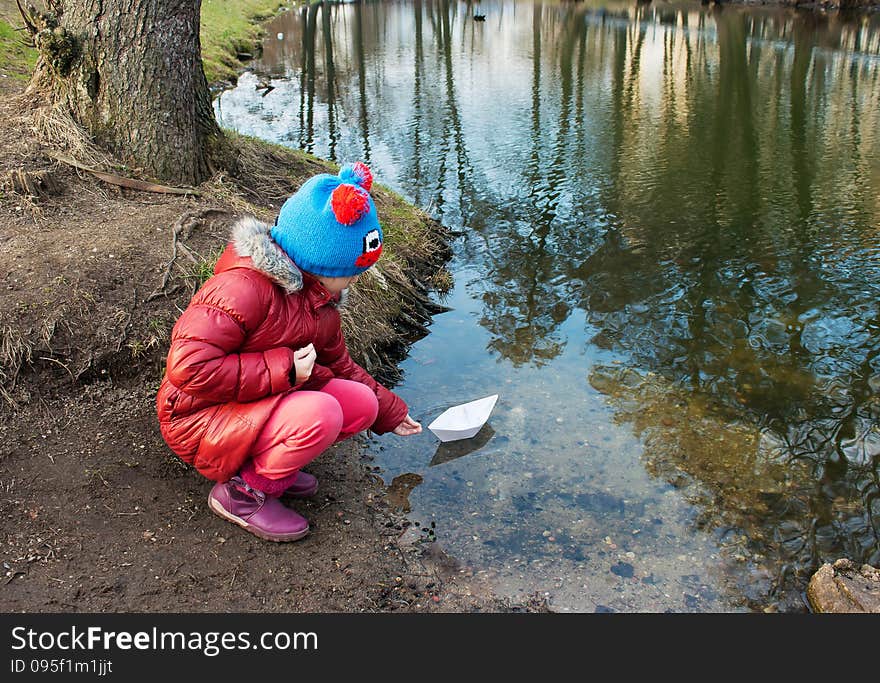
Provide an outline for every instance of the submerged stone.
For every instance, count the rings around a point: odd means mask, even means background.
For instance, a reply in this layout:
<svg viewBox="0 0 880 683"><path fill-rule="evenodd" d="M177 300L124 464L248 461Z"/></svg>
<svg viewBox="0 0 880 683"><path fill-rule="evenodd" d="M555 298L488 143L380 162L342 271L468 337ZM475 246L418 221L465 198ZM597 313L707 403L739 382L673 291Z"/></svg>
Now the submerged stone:
<svg viewBox="0 0 880 683"><path fill-rule="evenodd" d="M632 564L620 561L611 567L611 572L618 576L625 578L632 578L634 574L634 568Z"/></svg>
<svg viewBox="0 0 880 683"><path fill-rule="evenodd" d="M810 605L814 612L825 613L880 613L880 570L864 563L859 569L849 559L839 559L833 564L826 563L813 575L807 589L807 595Z"/></svg>

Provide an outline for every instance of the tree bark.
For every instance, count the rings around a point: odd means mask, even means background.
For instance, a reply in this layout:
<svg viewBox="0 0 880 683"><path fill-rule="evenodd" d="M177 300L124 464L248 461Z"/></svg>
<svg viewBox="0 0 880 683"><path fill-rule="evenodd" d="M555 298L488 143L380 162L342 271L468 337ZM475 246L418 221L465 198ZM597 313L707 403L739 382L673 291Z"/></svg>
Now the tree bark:
<svg viewBox="0 0 880 683"><path fill-rule="evenodd" d="M173 184L197 184L211 176L213 159L223 138L214 117L210 94L202 66L199 33L201 0L57 0L49 4L59 10L56 29L36 35L41 54L42 77L48 77L52 96L91 134L97 144L112 153L135 173Z"/></svg>

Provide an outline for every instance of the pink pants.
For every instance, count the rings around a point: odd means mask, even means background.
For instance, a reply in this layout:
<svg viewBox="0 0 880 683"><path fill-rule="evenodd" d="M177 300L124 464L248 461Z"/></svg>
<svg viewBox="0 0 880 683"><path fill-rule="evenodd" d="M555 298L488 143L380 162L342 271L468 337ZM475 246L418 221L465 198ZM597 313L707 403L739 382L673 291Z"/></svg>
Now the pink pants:
<svg viewBox="0 0 880 683"><path fill-rule="evenodd" d="M252 458L243 469L246 480L255 480L264 485L256 488L275 489L264 480L279 484L292 483L298 470L310 462L330 446L368 428L375 421L378 410L377 398L372 390L359 382L333 378L319 391L296 391L289 394L281 401L263 426L252 451Z"/></svg>

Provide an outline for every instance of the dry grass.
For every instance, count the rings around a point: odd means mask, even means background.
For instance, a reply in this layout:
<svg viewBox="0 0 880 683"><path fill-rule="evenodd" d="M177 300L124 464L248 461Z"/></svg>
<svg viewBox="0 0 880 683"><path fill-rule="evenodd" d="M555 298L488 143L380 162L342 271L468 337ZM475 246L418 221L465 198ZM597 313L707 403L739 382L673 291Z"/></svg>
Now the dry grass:
<svg viewBox="0 0 880 683"><path fill-rule="evenodd" d="M33 128L39 141L48 148L62 152L84 165L97 169L110 171L121 166L95 144L88 132L72 119L68 112L57 106L43 106L33 109Z"/></svg>
<svg viewBox="0 0 880 683"><path fill-rule="evenodd" d="M15 326L7 324L0 328L0 385L13 384L23 364L33 361L33 343L26 338Z"/></svg>

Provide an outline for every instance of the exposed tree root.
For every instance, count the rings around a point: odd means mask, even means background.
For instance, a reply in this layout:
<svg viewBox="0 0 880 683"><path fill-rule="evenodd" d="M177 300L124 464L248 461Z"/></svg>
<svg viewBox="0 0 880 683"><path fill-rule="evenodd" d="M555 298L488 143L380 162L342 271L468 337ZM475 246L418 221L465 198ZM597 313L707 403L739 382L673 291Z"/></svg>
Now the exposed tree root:
<svg viewBox="0 0 880 683"><path fill-rule="evenodd" d="M177 260L179 249L185 249L184 245L179 241L187 239L195 228L203 223L205 218L214 215L228 215L228 210L218 207L209 207L201 210L184 213L179 217L172 229L172 251L170 260L167 262L160 285L145 299L145 303L159 297L168 295L167 287L169 283L173 267ZM197 259L186 249L187 256L195 263Z"/></svg>

